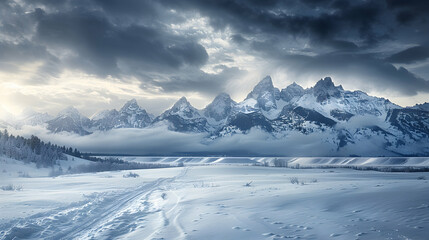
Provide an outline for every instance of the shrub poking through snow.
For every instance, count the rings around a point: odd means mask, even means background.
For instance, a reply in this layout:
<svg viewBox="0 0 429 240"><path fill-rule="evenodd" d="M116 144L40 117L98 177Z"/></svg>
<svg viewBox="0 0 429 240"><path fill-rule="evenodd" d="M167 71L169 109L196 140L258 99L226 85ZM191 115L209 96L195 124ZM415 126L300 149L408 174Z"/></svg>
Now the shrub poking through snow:
<svg viewBox="0 0 429 240"><path fill-rule="evenodd" d="M247 183L243 186L247 187L250 187L253 181L251 181Z"/></svg>
<svg viewBox="0 0 429 240"><path fill-rule="evenodd" d="M293 184L299 184L299 181L297 177L291 177L290 179L290 183Z"/></svg>
<svg viewBox="0 0 429 240"><path fill-rule="evenodd" d="M214 187L218 187L218 185L216 185L213 183L206 184L204 181L202 181L198 183L194 183L193 186L195 188L205 188Z"/></svg>
<svg viewBox="0 0 429 240"><path fill-rule="evenodd" d="M20 191L22 190L22 186L16 186L12 184L8 184L10 185L3 186L0 188L4 191Z"/></svg>
<svg viewBox="0 0 429 240"><path fill-rule="evenodd" d="M125 178L136 178L140 176L136 173L130 172L129 173L122 176Z"/></svg>
<svg viewBox="0 0 429 240"><path fill-rule="evenodd" d="M424 176L421 176L417 177L417 180L426 180L426 177Z"/></svg>

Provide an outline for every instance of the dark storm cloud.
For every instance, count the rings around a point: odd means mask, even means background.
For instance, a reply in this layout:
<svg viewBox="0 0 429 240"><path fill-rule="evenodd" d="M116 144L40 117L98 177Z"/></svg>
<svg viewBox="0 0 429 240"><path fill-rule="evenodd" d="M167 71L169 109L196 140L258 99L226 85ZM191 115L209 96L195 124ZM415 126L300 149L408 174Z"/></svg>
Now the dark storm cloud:
<svg viewBox="0 0 429 240"><path fill-rule="evenodd" d="M162 79L154 80L150 83L154 86L159 86L166 92L185 92L191 90L203 93L207 96L212 97L218 94L218 93L228 91L225 87L229 79L232 79L242 75L246 72L237 68L230 68L220 65L215 68L218 70L220 70L219 73L213 74L209 74L202 71L198 69L188 69L187 74L173 75L166 79ZM148 88L148 86L144 86L144 88Z"/></svg>
<svg viewBox="0 0 429 240"><path fill-rule="evenodd" d="M39 73L35 76L28 80L28 82L34 84L38 84L46 82L48 76L57 76L60 71L60 67L57 63L59 59L50 54L44 46L34 44L28 41L24 41L17 43L12 42L8 41L0 41L0 70L6 72L22 73L27 71L27 69L21 69L26 64L32 64L35 62L41 62L40 66L38 66Z"/></svg>
<svg viewBox="0 0 429 240"><path fill-rule="evenodd" d="M226 63L215 57L225 55L213 53L210 57L200 40L212 31L176 29L172 27L196 16L204 16L217 32L231 32L230 42L242 51L278 66L299 66L289 69L292 75L310 72L327 75L347 72L362 84L396 90L407 95L413 95L419 91L428 92L427 83L428 76L417 76L402 66L395 67L390 63L405 64L425 61L428 57L427 43L429 38L428 19L429 6L425 0L387 0L383 1L349 0L195 0L130 0L126 1L112 0L34 0L18 1L6 0L0 2L0 47L6 52L0 58L0 68L14 71L20 63L39 61L43 63L39 70L41 76L55 76L64 69L75 69L103 77L111 75L123 80L131 76L140 80L142 88L155 88L166 92L185 91L208 92L221 90L243 71L230 66L215 74L209 74L201 70L206 64Z"/></svg>
<svg viewBox="0 0 429 240"><path fill-rule="evenodd" d="M183 37L171 35L157 28L148 27L140 25L132 25L123 27L113 24L100 12L71 11L67 12L55 13L52 14L42 13L38 19L36 39L47 45L61 49L67 49L73 52L73 56L68 59L75 66L100 75L115 75L121 72L117 65L119 60L128 61L128 60L138 62L143 68L163 70L168 70L177 69L184 65L189 65L198 66L202 65L207 61L208 57L207 53L203 47L197 43L190 41Z"/></svg>
<svg viewBox="0 0 429 240"><path fill-rule="evenodd" d="M410 23L414 21L426 21L429 13L429 6L427 0L386 0L387 4L389 8L396 11L396 20L402 24L406 24Z"/></svg>
<svg viewBox="0 0 429 240"><path fill-rule="evenodd" d="M409 64L425 60L429 57L429 48L424 46L415 46L394 54L391 56L387 58L387 61L394 63L402 63Z"/></svg>
<svg viewBox="0 0 429 240"><path fill-rule="evenodd" d="M380 90L392 90L407 95L414 95L420 92L429 92L428 76L419 77L403 67L395 67L390 63L412 63L425 60L429 57L426 47L422 46L407 49L400 52L384 48L384 44L388 43L398 48L402 45L421 45L429 40L426 17L429 9L427 1L407 0L363 1L329 0L318 1L314 0L292 1L250 1L234 0L230 1L222 0L200 1L194 0L174 1L164 0L163 3L172 8L192 11L196 9L202 14L210 19L210 24L216 29L222 30L228 28L233 30L231 41L255 55L274 61L273 65L283 66L288 69L289 75L304 75L311 74L344 76L355 80L357 85ZM291 43L299 42L288 46L287 42Z"/></svg>
<svg viewBox="0 0 429 240"><path fill-rule="evenodd" d="M64 1L36 0L27 2L1 1L0 6L4 7L0 11L4 13L0 19L1 23L0 47L3 51L0 59L6 59L0 63L0 67L9 71L17 70L16 66L26 62L44 62L43 66L38 69L39 74L47 79L54 76L63 69L76 69L103 77L110 75L120 78L129 76L140 77L139 73L143 71L153 74L162 74L168 78L168 74L180 72L183 68L204 66L208 59L208 55L204 47L198 43L198 39L192 36L174 33L169 29L157 17L167 20L169 15L164 12L159 12L159 6L152 1L127 1L127 5L120 1Z"/></svg>
<svg viewBox="0 0 429 240"><path fill-rule="evenodd" d="M352 76L348 81L353 81L354 86L359 86L359 89L376 89L379 91L392 90L410 96L415 95L419 92L429 92L429 82L415 75L402 67L397 68L391 64L377 58L370 54L337 54L327 54L310 57L311 56L287 56L285 57L290 64L290 67L304 75L311 73L317 73L328 76L334 73L346 79ZM358 71L358 76L350 74Z"/></svg>
<svg viewBox="0 0 429 240"><path fill-rule="evenodd" d="M385 32L375 33L372 25L377 22L379 16L382 11L383 4L372 1L357 1L352 4L348 2L341 1L270 1L266 3L263 1L249 1L234 0L230 1L222 0L218 0L200 1L196 0L174 1L165 0L164 3L168 6L181 9L187 9L192 10L196 8L203 14L209 17L211 25L217 29L223 29L229 26L239 33L248 35L265 34L279 36L307 37L312 41L333 46L337 45L332 43L336 41L340 43L341 39L350 36L357 36L368 44L373 43ZM349 41L347 47L355 45ZM339 48L343 49L344 45L338 44Z"/></svg>

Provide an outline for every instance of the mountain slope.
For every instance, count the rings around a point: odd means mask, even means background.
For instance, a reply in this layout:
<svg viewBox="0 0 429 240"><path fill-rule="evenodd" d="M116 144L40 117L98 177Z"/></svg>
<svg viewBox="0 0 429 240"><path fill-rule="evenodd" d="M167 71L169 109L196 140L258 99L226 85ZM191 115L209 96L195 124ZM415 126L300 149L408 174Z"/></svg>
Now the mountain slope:
<svg viewBox="0 0 429 240"><path fill-rule="evenodd" d="M91 118L92 124L92 128L95 130L101 130L106 131L115 128L141 128L151 125L152 119L148 113L144 109L140 107L135 99L129 101L118 111L114 109L112 110L105 110L98 113Z"/></svg>
<svg viewBox="0 0 429 240"><path fill-rule="evenodd" d="M271 140L285 139L291 136L301 136L319 140L337 154L344 155L366 155L364 149L371 149L371 153L382 155L429 155L429 120L427 108L427 103L408 108L403 108L386 99L368 95L364 92L344 90L342 86L335 85L331 78L327 77L316 82L314 86L306 89L295 83L280 90L274 86L271 77L267 76L258 83L242 102L235 102L227 93L221 93L209 104L202 110L194 108L185 97L180 98L172 107L153 119L147 112L138 105L135 99L130 100L119 110L106 110L98 113L89 120L73 108L66 109L53 119L47 121L47 128L54 133L63 132L71 132L81 135L85 135L95 131L106 131L119 128L142 128L167 125L169 130L190 134L195 133L201 133L205 134L204 144L216 141L238 134L244 137L255 129L267 133ZM44 122L35 117L37 124ZM49 116L39 116L42 119Z"/></svg>
<svg viewBox="0 0 429 240"><path fill-rule="evenodd" d="M81 135L86 135L91 133L87 130L91 124L90 119L80 114L78 110L73 107L68 107L59 113L54 119L47 121L47 129L54 133L67 132L75 133Z"/></svg>
<svg viewBox="0 0 429 240"><path fill-rule="evenodd" d="M185 97L182 97L169 109L156 118L155 117L154 123L164 122L168 124L169 129L174 131L189 132L208 132L210 127L206 118L201 115L198 110L189 103Z"/></svg>
<svg viewBox="0 0 429 240"><path fill-rule="evenodd" d="M236 103L231 99L229 95L225 93L221 93L208 105L207 105L205 109L202 110L205 117L209 119L213 119L215 123L224 120L233 113Z"/></svg>

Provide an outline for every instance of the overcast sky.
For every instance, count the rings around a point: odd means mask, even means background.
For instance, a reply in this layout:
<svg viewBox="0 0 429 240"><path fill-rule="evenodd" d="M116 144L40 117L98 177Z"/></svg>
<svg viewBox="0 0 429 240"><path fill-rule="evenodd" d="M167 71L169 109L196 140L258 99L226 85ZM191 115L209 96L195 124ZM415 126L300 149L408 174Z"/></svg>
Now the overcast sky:
<svg viewBox="0 0 429 240"><path fill-rule="evenodd" d="M136 98L141 106L154 114L159 114L184 95L198 108L204 107L220 92L229 93L235 101L241 101L259 80L270 74L276 87L283 88L295 81L304 87L312 87L317 80L330 75L336 84L342 84L345 89L365 91L372 95L383 97L403 106L429 101L429 4L424 0L347 1L337 0L165 0L0 0L0 101L3 108L16 114L27 108L54 114L71 104L88 116L101 109L119 108L129 99Z"/></svg>

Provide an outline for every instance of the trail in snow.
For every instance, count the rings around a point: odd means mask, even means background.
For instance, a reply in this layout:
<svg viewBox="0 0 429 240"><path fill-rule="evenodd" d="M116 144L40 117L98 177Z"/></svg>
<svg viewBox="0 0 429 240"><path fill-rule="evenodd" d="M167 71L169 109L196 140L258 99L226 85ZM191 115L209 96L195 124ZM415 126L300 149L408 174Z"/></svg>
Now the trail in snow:
<svg viewBox="0 0 429 240"><path fill-rule="evenodd" d="M98 239L129 238L137 235L141 238L150 239L158 234L153 229L164 229L179 237L184 235L182 228L177 223L177 207L180 199L173 194L168 193L169 185L177 179L185 176L189 168L185 168L179 175L171 178L161 178L138 187L121 191L107 193L95 194L88 196L86 200L72 204L66 207L20 219L1 225L0 239ZM171 225L169 221L173 221Z"/></svg>
<svg viewBox="0 0 429 240"><path fill-rule="evenodd" d="M187 168L170 168L150 170L135 170L143 178L123 178L123 172L112 172L66 176L55 178L23 178L11 177L6 181L23 185L23 191L0 191L0 239L146 239L150 240L171 239L264 239L268 240L289 238L298 239L426 239L429 226L429 172L403 173L392 173L343 169L294 169L221 164L205 166L193 166L189 172ZM15 209L17 213L31 213L32 208L37 207L39 202L43 202L40 208L44 212L18 219L7 213L6 208ZM100 193L89 195L82 201L52 201L52 195L60 199L62 195L81 200L73 195L96 192ZM292 184L293 177L299 179L300 184ZM50 202L64 207L60 208L49 206Z"/></svg>

